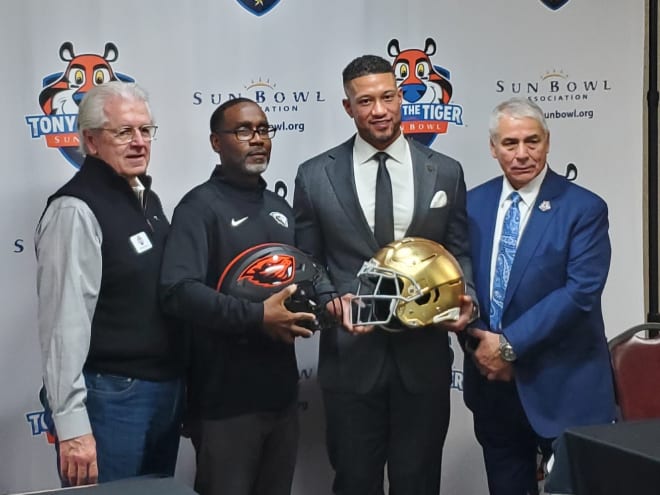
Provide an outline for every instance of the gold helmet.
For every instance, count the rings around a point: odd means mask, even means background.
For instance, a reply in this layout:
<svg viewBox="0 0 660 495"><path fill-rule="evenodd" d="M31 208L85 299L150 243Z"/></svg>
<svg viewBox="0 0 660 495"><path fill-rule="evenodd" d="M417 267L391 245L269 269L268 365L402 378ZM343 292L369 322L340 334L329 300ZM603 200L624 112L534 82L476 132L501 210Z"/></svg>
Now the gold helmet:
<svg viewBox="0 0 660 495"><path fill-rule="evenodd" d="M416 237L408 237L390 243L381 249L368 261L364 263L358 274L359 284L356 296L351 299L351 318L354 325L379 325L388 331L399 331L409 328L423 327L444 321L458 319L460 312L460 296L465 293L465 285L462 271L456 259L441 245L433 241Z"/></svg>

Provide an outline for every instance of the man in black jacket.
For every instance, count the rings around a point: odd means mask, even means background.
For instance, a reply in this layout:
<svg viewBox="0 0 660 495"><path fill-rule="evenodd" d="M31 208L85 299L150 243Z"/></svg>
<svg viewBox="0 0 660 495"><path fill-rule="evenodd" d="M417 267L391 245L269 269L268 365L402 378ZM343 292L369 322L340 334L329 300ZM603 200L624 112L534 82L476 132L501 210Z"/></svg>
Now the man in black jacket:
<svg viewBox="0 0 660 495"><path fill-rule="evenodd" d="M261 175L268 166L274 129L259 106L249 99L237 98L224 103L215 110L210 121L210 141L221 160L209 179L186 194L175 210L165 252L161 279L162 301L166 311L186 321L191 329L192 349L188 385L189 417L194 418L195 430L192 438L197 454L196 490L203 495L289 495L296 459L298 433L297 400L298 372L293 342L296 336L309 337L311 332L299 324L301 320L313 320L314 314L289 312L283 302L296 291L296 285L291 285L259 303L216 291L220 277L235 257L251 247L266 243L294 244L294 227L292 211L284 199L269 191Z"/></svg>
<svg viewBox="0 0 660 495"><path fill-rule="evenodd" d="M146 94L137 85L113 81L89 90L79 108L78 125L81 148L86 157L80 171L48 200L48 205L38 225L35 240L38 265L39 331L42 353L44 389L41 394L50 431L56 435L60 475L64 485L79 485L149 474L173 475L178 451L182 394L180 346L174 321L161 315L157 293L160 264L169 225L146 172L155 129Z"/></svg>

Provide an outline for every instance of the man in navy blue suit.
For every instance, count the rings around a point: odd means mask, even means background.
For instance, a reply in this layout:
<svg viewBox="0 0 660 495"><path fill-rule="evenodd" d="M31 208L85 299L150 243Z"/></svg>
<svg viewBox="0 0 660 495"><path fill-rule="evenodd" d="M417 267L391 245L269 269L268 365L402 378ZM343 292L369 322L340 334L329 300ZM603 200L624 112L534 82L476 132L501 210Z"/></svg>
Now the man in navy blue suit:
<svg viewBox="0 0 660 495"><path fill-rule="evenodd" d="M601 307L601 296L608 273L611 253L606 203L598 196L558 175L548 167L549 133L542 110L526 98L513 98L498 105L492 113L489 127L491 155L499 162L503 175L484 183L468 193L467 203L475 284L482 315L469 331L466 346L464 399L474 416L475 435L482 446L491 495L537 494L536 459L538 450L549 457L551 444L567 427L610 422L616 416L610 364Z"/></svg>

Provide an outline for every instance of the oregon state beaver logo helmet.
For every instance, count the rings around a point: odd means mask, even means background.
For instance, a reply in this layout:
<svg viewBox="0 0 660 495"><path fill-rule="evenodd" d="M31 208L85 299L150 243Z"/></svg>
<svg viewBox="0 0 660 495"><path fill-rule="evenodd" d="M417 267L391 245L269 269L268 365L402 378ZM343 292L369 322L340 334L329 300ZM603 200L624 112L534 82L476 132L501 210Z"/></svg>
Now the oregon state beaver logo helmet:
<svg viewBox="0 0 660 495"><path fill-rule="evenodd" d="M456 259L441 245L433 241L415 237L408 237L388 244L377 252L372 258L365 263L358 273L359 283L357 294L351 301L351 321L357 325L379 325L386 330L394 331L427 326L445 321L458 319L460 312L460 296L465 293L465 285L462 271Z"/></svg>
<svg viewBox="0 0 660 495"><path fill-rule="evenodd" d="M291 312L308 312L316 315L316 323L310 327L306 321L303 325L315 331L335 324L335 319L325 310L325 303L337 294L318 292L318 284L327 277L323 268L309 256L296 248L286 244L276 243L268 243L255 246L240 253L231 261L222 274L217 285L217 290L222 293L255 302L261 302L291 284L297 284L297 290L284 304Z"/></svg>

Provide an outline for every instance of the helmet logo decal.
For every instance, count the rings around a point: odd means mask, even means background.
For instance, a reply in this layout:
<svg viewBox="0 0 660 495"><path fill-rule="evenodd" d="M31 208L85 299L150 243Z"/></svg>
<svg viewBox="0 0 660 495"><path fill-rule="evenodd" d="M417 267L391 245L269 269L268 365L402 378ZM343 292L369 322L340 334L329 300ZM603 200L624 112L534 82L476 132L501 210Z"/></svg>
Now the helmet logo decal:
<svg viewBox="0 0 660 495"><path fill-rule="evenodd" d="M250 265L239 275L238 280L245 280L255 285L266 287L282 286L293 281L295 273L295 260L293 256L275 254L259 258Z"/></svg>

